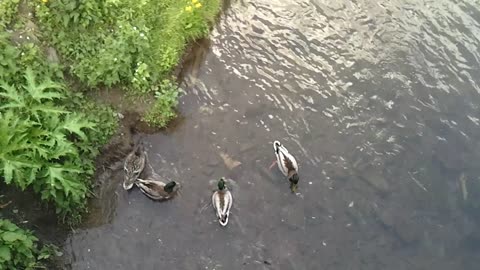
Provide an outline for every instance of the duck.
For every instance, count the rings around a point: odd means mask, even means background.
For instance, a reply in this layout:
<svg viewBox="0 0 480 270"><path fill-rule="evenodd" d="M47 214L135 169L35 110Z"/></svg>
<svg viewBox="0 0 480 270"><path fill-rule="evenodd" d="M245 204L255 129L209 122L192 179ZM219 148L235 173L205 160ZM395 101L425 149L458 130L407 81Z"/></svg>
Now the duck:
<svg viewBox="0 0 480 270"><path fill-rule="evenodd" d="M139 142L141 143L137 143L133 150L127 156L124 162L124 169L125 175L123 183L123 188L126 190L130 190L133 186L135 182L143 170L145 166L146 154L144 150L143 142Z"/></svg>
<svg viewBox="0 0 480 270"><path fill-rule="evenodd" d="M225 184L225 179L223 176L218 182L217 187L218 185L218 190L215 191L212 196L212 203L214 208L216 212L216 215L219 221L220 225L225 226L228 224L229 214L233 201L233 198L230 191L227 188Z"/></svg>
<svg viewBox="0 0 480 270"><path fill-rule="evenodd" d="M172 181L165 183L154 178L154 177L150 177L146 179L142 179L138 178L135 183L136 185L145 195L153 200L168 200L174 197L177 193L181 186L178 182Z"/></svg>
<svg viewBox="0 0 480 270"><path fill-rule="evenodd" d="M298 171L299 169L296 160L280 142L276 140L273 143L274 151L276 159L269 168L271 169L277 162L278 167L283 174L287 177L290 183L290 188L293 193L295 193L298 185L299 179Z"/></svg>

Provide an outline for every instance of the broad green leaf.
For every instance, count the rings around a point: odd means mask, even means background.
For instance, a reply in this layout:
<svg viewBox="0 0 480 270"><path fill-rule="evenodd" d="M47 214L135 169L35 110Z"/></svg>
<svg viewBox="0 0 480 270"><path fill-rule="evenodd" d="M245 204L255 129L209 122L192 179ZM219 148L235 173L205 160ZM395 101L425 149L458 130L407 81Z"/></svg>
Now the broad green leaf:
<svg viewBox="0 0 480 270"><path fill-rule="evenodd" d="M32 236L28 238L26 236L26 239L22 242L24 246L28 249L34 248L33 247L33 241L34 241L38 240Z"/></svg>
<svg viewBox="0 0 480 270"><path fill-rule="evenodd" d="M2 235L2 239L7 242L13 242L18 240L23 241L24 241L27 239L26 235L21 233L13 232L7 231L9 232L4 232Z"/></svg>
<svg viewBox="0 0 480 270"><path fill-rule="evenodd" d="M80 114L73 113L68 115L67 114L63 128L79 136L84 140L87 140L85 133L81 130L85 128L93 129L96 125L96 124L85 119L84 115Z"/></svg>
<svg viewBox="0 0 480 270"><path fill-rule="evenodd" d="M59 84L54 82L49 79L47 79L41 83L37 85L35 81L36 79L32 69L28 67L25 73L25 78L27 83L24 87L26 91L30 94L31 98L40 103L44 99L50 100L55 99L63 98L65 96L57 90L63 87ZM51 91L46 91L49 90Z"/></svg>
<svg viewBox="0 0 480 270"><path fill-rule="evenodd" d="M9 247L8 247L4 245L0 246L0 261L2 262L6 262L11 260L11 253Z"/></svg>
<svg viewBox="0 0 480 270"><path fill-rule="evenodd" d="M8 220L4 219L0 219L0 230L10 231L14 231L18 229L18 227L14 224Z"/></svg>

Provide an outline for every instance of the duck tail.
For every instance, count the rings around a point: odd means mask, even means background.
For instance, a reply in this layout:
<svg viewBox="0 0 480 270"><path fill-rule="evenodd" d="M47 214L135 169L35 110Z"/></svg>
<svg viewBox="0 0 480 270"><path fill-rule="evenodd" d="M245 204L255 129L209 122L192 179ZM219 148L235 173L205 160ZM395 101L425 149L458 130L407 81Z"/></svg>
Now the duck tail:
<svg viewBox="0 0 480 270"><path fill-rule="evenodd" d="M219 222L222 226L226 226L228 223L228 215L223 215L223 217L222 215L220 219L219 217Z"/></svg>

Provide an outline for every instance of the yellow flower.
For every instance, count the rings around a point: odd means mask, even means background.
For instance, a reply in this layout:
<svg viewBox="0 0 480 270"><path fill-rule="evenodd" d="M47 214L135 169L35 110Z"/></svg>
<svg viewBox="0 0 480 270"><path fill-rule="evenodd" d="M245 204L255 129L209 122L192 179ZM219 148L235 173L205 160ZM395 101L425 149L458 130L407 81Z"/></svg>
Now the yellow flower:
<svg viewBox="0 0 480 270"><path fill-rule="evenodd" d="M187 6L186 8L185 6L185 11L190 12L192 11L192 6Z"/></svg>
<svg viewBox="0 0 480 270"><path fill-rule="evenodd" d="M44 3L47 3L49 1L47 0L40 0Z"/></svg>
<svg viewBox="0 0 480 270"><path fill-rule="evenodd" d="M194 4L195 4L199 2L198 0L193 0L191 1L193 5Z"/></svg>
<svg viewBox="0 0 480 270"><path fill-rule="evenodd" d="M197 3L196 2L195 7L198 8L202 7L202 4L201 3Z"/></svg>

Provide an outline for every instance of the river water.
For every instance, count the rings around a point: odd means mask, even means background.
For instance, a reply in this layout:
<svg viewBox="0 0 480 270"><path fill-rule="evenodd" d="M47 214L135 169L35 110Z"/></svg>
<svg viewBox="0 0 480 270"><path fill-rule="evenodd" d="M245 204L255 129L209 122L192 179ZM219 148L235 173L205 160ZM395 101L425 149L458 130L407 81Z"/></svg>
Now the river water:
<svg viewBox="0 0 480 270"><path fill-rule="evenodd" d="M477 269L480 262L480 112L480 0L396 0L384 1L362 0L351 1L339 0L240 0L230 2L208 41L200 44L183 71L182 87L185 91L180 107L184 119L168 132L145 136L148 154L153 169L162 176L183 183L182 194L171 201L160 203L151 201L136 189L127 193L121 188L122 172L114 172L101 199L100 210L92 214L96 222L70 235L65 244L68 269L336 269L410 269ZM228 228L220 227L209 204L213 186L210 181L222 176L231 177L234 203ZM288 183L276 167L267 170L274 158L272 143L279 139L296 157L300 166L300 182L297 195L290 193Z"/></svg>

